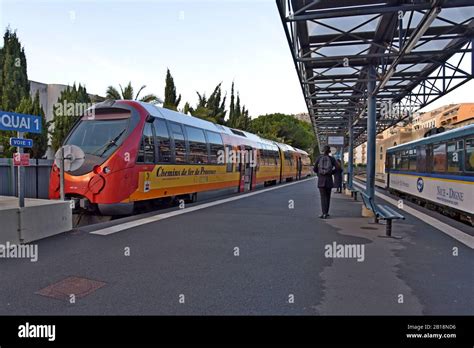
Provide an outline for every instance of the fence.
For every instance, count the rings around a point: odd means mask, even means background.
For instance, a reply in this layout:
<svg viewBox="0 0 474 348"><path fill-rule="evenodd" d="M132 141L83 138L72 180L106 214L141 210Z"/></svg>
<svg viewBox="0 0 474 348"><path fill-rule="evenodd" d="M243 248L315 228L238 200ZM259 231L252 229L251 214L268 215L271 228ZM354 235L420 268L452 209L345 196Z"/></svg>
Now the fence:
<svg viewBox="0 0 474 348"><path fill-rule="evenodd" d="M30 198L37 198L48 199L48 192L49 178L53 160L37 159L30 159L30 165L25 167L25 197ZM18 172L17 167L13 166L13 160L9 158L0 158L0 195L7 196L16 196L18 187L17 188Z"/></svg>

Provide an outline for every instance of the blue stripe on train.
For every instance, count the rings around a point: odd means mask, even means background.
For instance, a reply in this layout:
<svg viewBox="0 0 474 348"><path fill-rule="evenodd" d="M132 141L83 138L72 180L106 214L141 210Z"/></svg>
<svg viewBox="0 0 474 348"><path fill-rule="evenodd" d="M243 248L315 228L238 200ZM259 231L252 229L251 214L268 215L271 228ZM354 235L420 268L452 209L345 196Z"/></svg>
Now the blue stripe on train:
<svg viewBox="0 0 474 348"><path fill-rule="evenodd" d="M444 179L454 180L461 181L474 182L474 176L456 175L437 174L435 173L425 173L396 170L390 170L390 173L399 174L403 174L417 176L431 177L435 178Z"/></svg>

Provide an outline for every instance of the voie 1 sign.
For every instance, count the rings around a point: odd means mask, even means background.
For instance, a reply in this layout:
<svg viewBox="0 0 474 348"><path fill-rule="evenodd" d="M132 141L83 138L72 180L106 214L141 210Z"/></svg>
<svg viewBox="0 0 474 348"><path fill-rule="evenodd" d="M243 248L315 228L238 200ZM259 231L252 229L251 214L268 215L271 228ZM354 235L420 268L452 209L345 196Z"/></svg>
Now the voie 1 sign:
<svg viewBox="0 0 474 348"><path fill-rule="evenodd" d="M7 131L27 132L32 133L41 133L42 129L42 121L40 116L36 116L9 112L0 111L0 130Z"/></svg>
<svg viewBox="0 0 474 348"><path fill-rule="evenodd" d="M29 148L33 147L33 140L29 139L19 138L10 138L10 145L16 147L22 147Z"/></svg>

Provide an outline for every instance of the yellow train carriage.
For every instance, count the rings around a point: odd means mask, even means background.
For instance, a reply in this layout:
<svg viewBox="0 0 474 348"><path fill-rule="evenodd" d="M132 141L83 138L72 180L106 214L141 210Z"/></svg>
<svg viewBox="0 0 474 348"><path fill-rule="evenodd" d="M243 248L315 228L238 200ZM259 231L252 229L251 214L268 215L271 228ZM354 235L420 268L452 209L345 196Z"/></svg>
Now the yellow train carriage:
<svg viewBox="0 0 474 348"><path fill-rule="evenodd" d="M130 182L137 182L137 187L129 197L121 202L122 204L161 199L167 197L182 197L194 201L198 192L221 190L227 190L231 192L244 192L254 189L258 186L293 180L307 172L303 170L307 162L307 157L302 156L304 152L287 145L264 139L254 134L227 127L144 103L140 103L149 113L138 149L136 178L131 178Z"/></svg>

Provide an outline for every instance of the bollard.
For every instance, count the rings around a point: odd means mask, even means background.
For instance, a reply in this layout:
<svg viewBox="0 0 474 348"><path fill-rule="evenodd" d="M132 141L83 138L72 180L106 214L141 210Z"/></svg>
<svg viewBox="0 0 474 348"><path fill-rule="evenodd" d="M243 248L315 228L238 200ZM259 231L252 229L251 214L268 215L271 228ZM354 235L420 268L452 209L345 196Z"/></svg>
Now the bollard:
<svg viewBox="0 0 474 348"><path fill-rule="evenodd" d="M386 236L391 237L392 227L392 221L393 220L389 219L387 220L386 221Z"/></svg>

